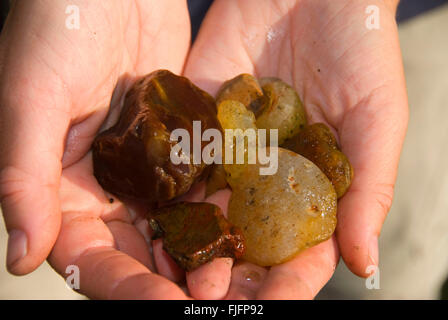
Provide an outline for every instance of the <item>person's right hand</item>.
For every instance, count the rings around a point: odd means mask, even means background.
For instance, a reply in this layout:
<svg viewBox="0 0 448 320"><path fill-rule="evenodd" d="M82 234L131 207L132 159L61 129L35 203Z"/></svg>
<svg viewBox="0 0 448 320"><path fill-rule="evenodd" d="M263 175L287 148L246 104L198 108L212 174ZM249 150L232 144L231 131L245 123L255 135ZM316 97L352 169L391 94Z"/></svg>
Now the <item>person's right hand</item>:
<svg viewBox="0 0 448 320"><path fill-rule="evenodd" d="M54 246L50 259L52 266L63 276L69 264L78 264L81 274L81 292L93 298L134 297L159 298L185 298L184 293L170 281L150 272L152 263L147 245L135 226L135 215L118 201L111 203L92 175L92 163L89 150L93 139L109 111L109 105L116 106L132 79L158 69L165 68L181 74L190 43L190 28L187 8L185 0L157 0L59 1L41 0L37 1L17 1L12 8L0 40L0 199L7 229L9 233L7 264L10 272L19 275L31 272L45 260ZM67 5L78 5L80 16L80 28L72 30L66 27ZM118 83L112 101L110 96Z"/></svg>

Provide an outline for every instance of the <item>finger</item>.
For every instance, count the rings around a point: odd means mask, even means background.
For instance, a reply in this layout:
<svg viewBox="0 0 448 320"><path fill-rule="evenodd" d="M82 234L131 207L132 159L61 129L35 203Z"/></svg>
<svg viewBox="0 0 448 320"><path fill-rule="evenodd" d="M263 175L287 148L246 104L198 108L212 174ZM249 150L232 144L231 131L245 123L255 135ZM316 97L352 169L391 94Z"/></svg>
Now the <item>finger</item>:
<svg viewBox="0 0 448 320"><path fill-rule="evenodd" d="M158 275L152 273L144 266L136 260L125 254L110 247L97 247L86 251L70 264L79 267L79 292L93 299L185 299L187 298L180 288L166 279Z"/></svg>
<svg viewBox="0 0 448 320"><path fill-rule="evenodd" d="M141 234L145 241L147 246L148 253L150 257L151 261L151 266L153 266L149 269L153 272L156 272L156 268L153 249L152 240L153 233L146 218L141 217L136 220L134 224L139 233Z"/></svg>
<svg viewBox="0 0 448 320"><path fill-rule="evenodd" d="M143 218L140 218L136 220L135 225L137 229L144 238L150 252L152 255L152 244L151 246L152 241L151 240L152 236L152 232L148 222L147 219Z"/></svg>
<svg viewBox="0 0 448 320"><path fill-rule="evenodd" d="M24 78L10 76L11 80L1 80L0 99L1 103L0 116L0 177L0 197L6 226L10 235L8 243L7 265L10 272L17 274L24 274L33 270L46 259L56 239L60 225L60 205L58 195L61 171L61 161L64 135L69 124L68 114L63 110L67 102L62 98L52 92L42 95L42 84L38 81L27 78L28 85L23 86ZM50 85L56 92L61 83L55 82ZM44 72L41 75L42 79L52 79L51 75Z"/></svg>
<svg viewBox="0 0 448 320"><path fill-rule="evenodd" d="M231 279L231 272L233 264L233 259L229 258L215 258L210 262L201 266L195 270L186 274L187 282L190 293L193 298L200 299L223 299L226 295L228 291ZM220 207L225 216L227 212L228 203L231 193L230 189L223 189L205 199L206 202L212 203Z"/></svg>
<svg viewBox="0 0 448 320"><path fill-rule="evenodd" d="M399 88L388 94L395 96L386 103L382 103L379 99L383 94L377 91L375 100L369 100L353 109L345 116L342 128L339 133L343 151L346 153L354 168L354 178L348 191L339 202L338 209L338 223L336 231L339 246L345 262L349 269L356 274L363 277L369 276L366 270L369 265L378 265L379 256L378 251L378 237L383 223L392 203L394 183L396 178L398 163L407 124L407 109L406 98Z"/></svg>
<svg viewBox="0 0 448 320"><path fill-rule="evenodd" d="M214 258L211 262L207 263L192 271L187 273L187 283L189 291L192 297L196 299L205 299L210 300L223 299L226 295L229 287L233 262L233 258Z"/></svg>
<svg viewBox="0 0 448 320"><path fill-rule="evenodd" d="M128 255L141 263L153 272L155 270L150 252L146 242L143 236L139 232L136 227L130 224L121 221L116 220L106 223L113 236L115 240L115 244L117 249L122 252Z"/></svg>
<svg viewBox="0 0 448 320"><path fill-rule="evenodd" d="M109 299L113 298L124 299L132 298L145 299L166 299L185 298L183 292L175 285L162 277L152 274L148 268L132 257L115 249L115 241L112 234L102 220L89 214L74 212L67 212L63 214L61 232L49 259L52 266L63 276L68 276L66 267L73 265L79 268L80 284L80 292L93 299ZM142 253L134 253L138 257Z"/></svg>
<svg viewBox="0 0 448 320"><path fill-rule="evenodd" d="M130 277L117 286L114 293L111 297L111 299L136 299L159 300L163 299L168 300L184 300L189 298L183 291L183 290L171 282L159 275L155 274L142 274L132 277Z"/></svg>
<svg viewBox="0 0 448 320"><path fill-rule="evenodd" d="M332 238L314 247L305 250L292 260L277 266L271 268L267 277L257 294L257 299L313 299L331 277L337 265L339 258L339 253L337 247L335 237Z"/></svg>
<svg viewBox="0 0 448 320"><path fill-rule="evenodd" d="M183 281L185 277L185 273L176 263L163 248L163 239L157 239L152 241L153 247L153 251L154 259L157 271L160 275L174 282L178 283Z"/></svg>
<svg viewBox="0 0 448 320"><path fill-rule="evenodd" d="M256 296L268 273L268 269L246 262L240 262L233 267L232 271L232 275L231 282L228 293L226 296L226 299L231 300L254 300Z"/></svg>

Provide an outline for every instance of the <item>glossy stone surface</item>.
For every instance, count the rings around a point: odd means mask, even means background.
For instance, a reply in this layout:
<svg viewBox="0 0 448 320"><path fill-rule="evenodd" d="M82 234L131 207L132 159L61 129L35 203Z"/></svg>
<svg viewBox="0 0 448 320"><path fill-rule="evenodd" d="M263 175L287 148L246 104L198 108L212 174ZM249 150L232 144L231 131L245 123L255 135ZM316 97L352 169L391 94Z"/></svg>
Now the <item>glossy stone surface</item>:
<svg viewBox="0 0 448 320"><path fill-rule="evenodd" d="M227 100L231 100L238 101L245 105L246 108L251 111L256 115L265 107L265 100L262 89L256 78L249 74L241 74L225 82L221 87L216 97L217 106L223 101Z"/></svg>
<svg viewBox="0 0 448 320"><path fill-rule="evenodd" d="M98 181L104 189L116 195L151 202L170 200L188 191L193 183L201 176L205 167L204 163L194 164L192 155L193 149L193 120L201 121L202 132L209 128L221 129L216 117L216 104L211 96L197 87L186 78L178 76L166 70L158 70L144 77L135 83L126 96L123 109L117 124L100 134L93 143L93 156L94 174ZM172 131L179 128L186 129L190 135L190 162L186 164L174 164L170 158L171 148L178 142L170 141L170 135ZM201 147L205 147L206 143L202 142Z"/></svg>
<svg viewBox="0 0 448 320"><path fill-rule="evenodd" d="M240 230L228 222L224 217L219 207L209 203L195 203L181 202L157 210L148 218L150 226L154 229L156 237L163 237L163 248L174 260L180 267L187 271L191 271L203 264L217 257L228 257L237 259L241 257L245 249L244 238Z"/></svg>
<svg viewBox="0 0 448 320"><path fill-rule="evenodd" d="M241 179L241 173L248 162L249 147L256 153L257 139L256 134L255 115L240 102L233 100L224 100L218 106L218 119L224 131L232 129L235 136L225 135L223 147L223 155L224 169L227 175L227 181L231 187ZM244 131L248 129L254 130L255 136L255 140L250 143L249 139L244 137ZM233 159L231 163L225 161L226 157ZM241 147L238 147L238 139L240 142ZM240 158L240 163L237 162L238 158ZM238 154L238 150L243 151ZM239 131L234 129L241 129Z"/></svg>
<svg viewBox="0 0 448 320"><path fill-rule="evenodd" d="M258 129L267 129L267 133L269 133L269 129L278 129L278 140L277 145L281 145L285 140L290 138L297 134L307 123L307 119L305 109L296 91L289 85L283 81L277 78L261 78L259 81L262 87L266 102L265 107L257 116L256 124ZM269 141L269 135L268 136L267 141Z"/></svg>
<svg viewBox="0 0 448 320"><path fill-rule="evenodd" d="M322 170L332 183L339 198L343 196L350 186L354 174L353 169L347 157L342 153L337 144L336 139L328 127L322 123L317 123L306 127L297 135L285 143L284 147L297 153L302 155L317 165Z"/></svg>
<svg viewBox="0 0 448 320"><path fill-rule="evenodd" d="M228 210L229 221L241 229L246 241L246 250L243 259L261 266L270 266L282 263L291 259L303 250L330 238L336 227L337 198L333 187L328 179L317 166L302 156L288 150L278 148L278 172L273 175L260 175L259 171L260 165L246 165L238 183L234 184Z"/></svg>

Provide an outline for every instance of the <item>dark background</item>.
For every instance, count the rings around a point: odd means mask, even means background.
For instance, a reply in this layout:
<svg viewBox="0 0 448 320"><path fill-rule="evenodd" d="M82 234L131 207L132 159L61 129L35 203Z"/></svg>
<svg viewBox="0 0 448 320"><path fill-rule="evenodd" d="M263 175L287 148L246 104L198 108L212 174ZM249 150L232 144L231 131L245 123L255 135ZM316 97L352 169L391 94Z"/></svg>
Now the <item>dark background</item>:
<svg viewBox="0 0 448 320"><path fill-rule="evenodd" d="M9 1L5 0L0 0L0 28L2 28L4 23L4 21L7 15L9 5Z"/></svg>

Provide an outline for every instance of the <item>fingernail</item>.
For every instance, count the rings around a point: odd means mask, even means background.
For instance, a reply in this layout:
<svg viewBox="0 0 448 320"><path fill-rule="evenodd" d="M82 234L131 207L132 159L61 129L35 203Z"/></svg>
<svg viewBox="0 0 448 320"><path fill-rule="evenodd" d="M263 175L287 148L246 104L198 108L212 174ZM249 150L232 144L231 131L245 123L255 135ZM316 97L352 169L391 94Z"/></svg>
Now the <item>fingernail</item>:
<svg viewBox="0 0 448 320"><path fill-rule="evenodd" d="M26 234L22 230L10 230L9 235L7 251L7 263L8 269L10 269L27 254L27 249L28 243Z"/></svg>
<svg viewBox="0 0 448 320"><path fill-rule="evenodd" d="M378 265L378 259L379 261L378 254L379 256L378 249L378 238L376 235L371 237L369 244L369 253L368 251L369 257L368 256L369 261L368 264L371 265Z"/></svg>

